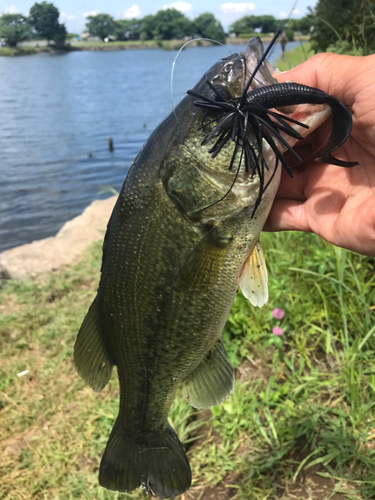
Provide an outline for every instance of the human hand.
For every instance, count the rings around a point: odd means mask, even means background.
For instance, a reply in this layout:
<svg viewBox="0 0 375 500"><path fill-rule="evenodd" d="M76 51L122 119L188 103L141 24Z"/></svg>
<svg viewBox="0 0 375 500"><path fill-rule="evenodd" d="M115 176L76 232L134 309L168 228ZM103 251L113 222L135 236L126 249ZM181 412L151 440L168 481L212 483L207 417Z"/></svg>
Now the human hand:
<svg viewBox="0 0 375 500"><path fill-rule="evenodd" d="M280 83L290 80L320 89L344 103L353 113L353 127L352 132L346 143L332 154L336 157L346 161L358 161L359 165L352 168L345 168L309 160L315 149L304 141L294 147L304 162L298 166L292 155L288 155L288 162L293 168L293 180L283 170L280 186L264 229L268 231L297 230L315 233L335 245L366 255L375 256L375 55L361 57L327 54L318 54L299 66L287 72L275 75ZM331 124L326 122L317 131L314 139L318 148L329 137Z"/></svg>

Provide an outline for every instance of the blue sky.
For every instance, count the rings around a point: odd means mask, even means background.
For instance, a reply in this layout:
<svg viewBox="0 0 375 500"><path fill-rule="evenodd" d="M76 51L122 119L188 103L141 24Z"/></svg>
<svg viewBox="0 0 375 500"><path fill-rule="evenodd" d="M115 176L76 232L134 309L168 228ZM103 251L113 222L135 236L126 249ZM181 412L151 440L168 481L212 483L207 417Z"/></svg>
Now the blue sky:
<svg viewBox="0 0 375 500"><path fill-rule="evenodd" d="M204 12L211 12L223 25L225 30L234 21L242 16L251 14L258 15L270 14L277 18L286 18L293 7L294 0L255 0L251 2L235 2L207 0L202 1L196 0L177 1L169 0L132 0L128 1L114 0L49 0L60 10L60 21L65 23L69 32L82 32L85 24L85 16L95 13L108 13L116 19L143 17L148 14L153 14L164 8L173 7L181 11L189 18L193 18ZM36 0L0 0L0 12L19 12L26 15ZM292 16L297 18L302 17L307 13L308 6L315 7L317 0L299 0Z"/></svg>

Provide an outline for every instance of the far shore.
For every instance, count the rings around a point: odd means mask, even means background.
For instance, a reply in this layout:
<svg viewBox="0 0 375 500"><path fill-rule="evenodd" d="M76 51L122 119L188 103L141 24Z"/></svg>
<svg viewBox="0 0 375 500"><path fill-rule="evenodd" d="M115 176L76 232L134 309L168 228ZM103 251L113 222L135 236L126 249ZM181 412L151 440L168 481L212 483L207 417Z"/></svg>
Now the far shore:
<svg viewBox="0 0 375 500"><path fill-rule="evenodd" d="M87 42L83 41L77 42L68 42L65 47L59 48L49 45L22 46L12 47L0 47L0 56L7 56L30 55L41 53L64 53L72 51L107 51L130 50L158 49L169 50L179 50L186 42L186 40L151 40L147 41L127 41L111 42L107 43L103 42ZM247 45L249 38L228 37L225 41L226 45ZM186 47L208 46L213 44L206 40L194 40ZM298 40L305 41L309 40L309 36L297 35L293 40ZM264 42L268 42L272 40L272 36L260 36Z"/></svg>

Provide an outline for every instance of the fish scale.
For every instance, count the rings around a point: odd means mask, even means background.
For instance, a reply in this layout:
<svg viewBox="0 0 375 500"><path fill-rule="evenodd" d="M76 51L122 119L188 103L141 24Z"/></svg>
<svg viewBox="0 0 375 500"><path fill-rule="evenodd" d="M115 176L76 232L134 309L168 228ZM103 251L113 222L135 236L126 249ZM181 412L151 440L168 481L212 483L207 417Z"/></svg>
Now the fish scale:
<svg viewBox="0 0 375 500"><path fill-rule="evenodd" d="M202 303L199 299L191 296L187 302L184 294L174 293L171 284L173 274L183 263L184 256L190 252L197 237L193 232L194 239L186 242L186 249L184 253L180 239L190 230L185 219L180 216L176 209L167 212L166 207L170 208L170 202L160 182L150 197L151 202L142 204L132 215L132 221L127 231L123 231L123 221L117 220L121 230L116 231L116 226L109 228L118 236L112 240L112 248L120 248L122 258L117 262L105 258L102 272L103 288L103 300L107 305L103 307L109 311L122 311L122 316L127 318L126 329L120 329L118 313L103 313L103 320L111 331L122 331L123 343L115 355L115 364L123 370L124 380L129 380L133 372L132 367L127 371L128 361L130 357L140 366L140 372L146 366L152 373L159 374L149 396L148 406L151 410L151 421L157 420L164 427L168 414L171 397L164 403L165 387L170 385L174 393L191 366L192 359L197 366L199 358L207 351L207 343L213 343L221 333L221 323L217 326L212 321L211 313L207 316L207 302ZM133 425L132 432L141 431L140 418L146 427L151 427L144 414L137 414L139 405L135 405L127 393L127 386L131 385L131 394L143 394L142 390L134 391L134 380L130 382L121 386L121 397L120 418L127 427L129 419ZM106 282L113 283L116 275L122 276L119 288L124 292L117 297L118 303L113 300L113 291L111 287L106 287ZM186 351L186 342L191 340L191 333L208 331L207 339L200 335L196 340L194 349ZM129 197L126 183L119 199L119 205L127 205ZM167 350L172 349L173 357L169 360L169 370L162 369ZM160 292L155 292L155 288L160 289L160 280L164 281L163 292L164 298L159 299ZM181 254L180 260L175 263L167 256ZM174 240L170 240L168 228L174 226ZM140 231L148 232L155 235L150 241ZM129 269L121 263L126 260L133 262ZM147 312L140 322L140 307ZM120 209L122 217L126 217L126 209ZM136 406L135 416L130 410ZM105 252L114 253L108 247ZM149 217L145 225L144 217ZM112 344L110 350L117 349ZM136 184L137 177L131 182ZM134 262L133 255L137 255Z"/></svg>
<svg viewBox="0 0 375 500"><path fill-rule="evenodd" d="M116 364L120 385L119 413L111 433L100 465L99 483L107 489L130 492L141 485L145 493L165 499L185 492L191 484L191 472L187 458L175 432L168 423L168 414L177 390L180 386L185 397L195 408L210 408L228 397L234 386L234 372L223 346L222 333L239 285L252 304L261 307L268 299L266 267L258 240L278 188L281 172L280 163L291 171L280 154L287 145L290 151L295 143L320 125L332 112L334 121L340 117L340 124L334 129L323 155L329 156L350 132L350 123L342 123L349 112L337 101L323 93L304 87L303 91L311 102L316 98L324 103L318 106L299 105L276 123L275 114L265 107L269 101L270 107L290 101L289 90L301 101L298 84L278 86L271 74L271 67L263 58L263 43L257 38L250 41L246 50L216 63L151 135L136 159L126 178L109 222L103 246L103 261L98 292L79 331L74 352L74 359L78 373L96 391L103 390ZM248 74L252 84L242 89ZM260 65L259 73L253 75L254 68ZM259 98L251 100L252 91Z"/></svg>

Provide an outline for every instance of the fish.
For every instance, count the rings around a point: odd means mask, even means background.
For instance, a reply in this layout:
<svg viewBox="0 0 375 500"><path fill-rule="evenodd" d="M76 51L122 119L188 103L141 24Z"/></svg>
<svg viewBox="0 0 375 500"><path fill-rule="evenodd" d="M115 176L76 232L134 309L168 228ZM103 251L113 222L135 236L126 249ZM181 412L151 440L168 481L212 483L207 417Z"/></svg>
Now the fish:
<svg viewBox="0 0 375 500"><path fill-rule="evenodd" d="M141 486L146 494L164 499L183 493L190 487L192 477L188 459L175 431L168 422L168 414L177 390L181 388L184 396L193 407L201 409L216 406L229 396L234 386L234 372L224 347L222 332L239 287L253 305L260 307L268 300L267 271L259 238L278 188L282 168L293 174L283 156L285 149L295 154L293 145L313 131L332 114L333 123L331 136L320 157L331 159L331 153L345 141L351 131L351 115L343 105L323 92L293 83L279 84L272 74L276 70L268 63L261 39L256 36L242 53L230 55L213 65L149 137L128 173L108 224L104 241L100 283L97 293L79 331L74 350L74 361L78 374L94 391L101 391L109 380L116 365L120 388L119 412L100 463L99 484L108 489L127 493ZM342 167L353 166L332 158Z"/></svg>

